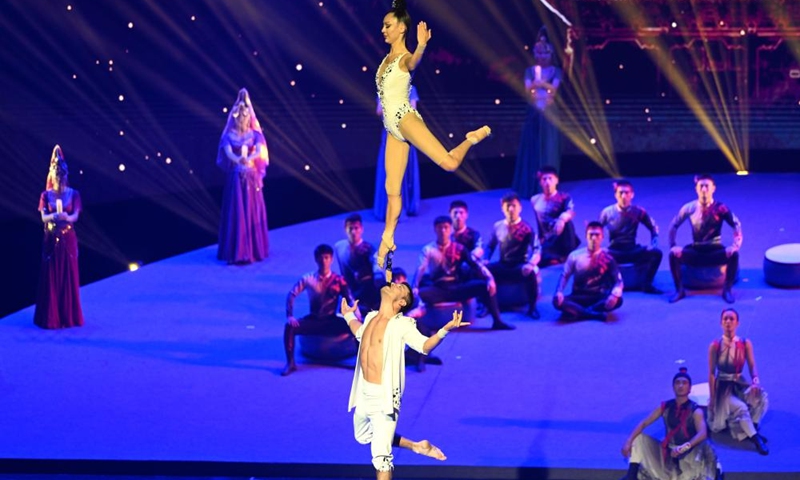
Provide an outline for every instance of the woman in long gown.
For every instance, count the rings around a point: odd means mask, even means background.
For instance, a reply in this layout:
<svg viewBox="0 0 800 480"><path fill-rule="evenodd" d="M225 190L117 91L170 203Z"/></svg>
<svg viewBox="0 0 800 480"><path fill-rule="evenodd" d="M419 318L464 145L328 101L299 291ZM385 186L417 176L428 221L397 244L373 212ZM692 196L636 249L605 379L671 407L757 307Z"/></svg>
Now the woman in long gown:
<svg viewBox="0 0 800 480"><path fill-rule="evenodd" d="M409 143L447 171L454 171L459 167L470 148L492 134L488 125L467 133L465 140L452 150L448 151L426 126L418 112L411 107L409 99L411 74L418 66L431 35L425 22L420 22L417 27L417 47L413 54L405 47L406 34L411 30L411 21L403 0L394 0L392 10L385 15L381 32L391 49L380 65L376 75L376 83L383 112L383 123L388 133L386 147L386 181L387 205L385 226L377 254L377 263L382 269L396 248L394 237L402 205L401 192L402 182L409 156Z"/></svg>
<svg viewBox="0 0 800 480"><path fill-rule="evenodd" d="M543 166L550 166L560 172L561 146L561 135L554 123L558 116L558 110L554 101L562 78L562 70L553 64L554 48L548 41L546 29L542 28L539 33L539 38L534 48L535 65L526 69L524 77L525 89L530 95L525 122L523 126L515 167L512 187L522 198L529 198L540 190L537 175Z"/></svg>
<svg viewBox="0 0 800 480"><path fill-rule="evenodd" d="M408 162L401 186L402 210L409 216L414 216L418 214L421 197L418 155L416 148L412 147L409 148ZM385 156L387 137L387 131L383 128L382 138L377 161L375 193L373 211L375 218L385 222L388 199L385 188L386 177ZM411 107L416 109L419 98L416 89L412 84L409 97ZM377 114L382 116L382 107L378 98L377 103Z"/></svg>
<svg viewBox="0 0 800 480"><path fill-rule="evenodd" d="M38 207L44 227L44 234L38 291L33 324L46 329L58 329L84 325L84 319L81 306L78 258L78 241L74 226L78 219L82 208L80 193L69 187L67 166L60 146L56 145L52 153L45 191L41 193Z"/></svg>
<svg viewBox="0 0 800 480"><path fill-rule="evenodd" d="M229 114L226 126L221 136L216 163L228 175L224 186L219 235L218 258L230 264L247 264L267 258L269 251L267 216L263 190L263 181L269 161L268 151L263 132L254 112L247 89L242 88Z"/></svg>

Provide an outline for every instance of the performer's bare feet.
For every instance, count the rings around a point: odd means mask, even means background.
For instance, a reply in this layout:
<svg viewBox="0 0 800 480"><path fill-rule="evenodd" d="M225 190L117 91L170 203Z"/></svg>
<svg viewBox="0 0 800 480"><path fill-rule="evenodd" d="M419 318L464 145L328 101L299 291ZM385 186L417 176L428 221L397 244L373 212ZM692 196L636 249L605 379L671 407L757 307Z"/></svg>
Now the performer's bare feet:
<svg viewBox="0 0 800 480"><path fill-rule="evenodd" d="M385 262L387 255L393 254L396 249L396 245L394 243L394 239L392 234L388 234L384 232L381 239L377 254L377 263L380 268L384 268Z"/></svg>
<svg viewBox="0 0 800 480"><path fill-rule="evenodd" d="M485 125L484 126L476 130L470 132L466 134L466 138L472 145L476 145L482 141L486 138L491 135L491 128Z"/></svg>
<svg viewBox="0 0 800 480"><path fill-rule="evenodd" d="M430 457L438 460L443 461L447 458L439 448L433 445L427 440L422 440L417 442L413 442L412 449L415 453Z"/></svg>

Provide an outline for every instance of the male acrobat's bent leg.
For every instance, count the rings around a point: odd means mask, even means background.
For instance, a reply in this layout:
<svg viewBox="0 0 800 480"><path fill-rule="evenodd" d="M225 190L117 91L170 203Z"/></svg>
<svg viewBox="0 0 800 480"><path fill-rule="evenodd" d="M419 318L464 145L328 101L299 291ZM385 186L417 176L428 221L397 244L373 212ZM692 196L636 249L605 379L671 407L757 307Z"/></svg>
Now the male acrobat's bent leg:
<svg viewBox="0 0 800 480"><path fill-rule="evenodd" d="M383 387L379 384L375 384L364 381L362 390L353 416L354 434L357 441L362 444L370 444L373 465L378 473L379 477L390 478L393 466L392 446L394 442L397 417L396 412L390 415L382 413Z"/></svg>
<svg viewBox="0 0 800 480"><path fill-rule="evenodd" d="M353 418L355 439L362 444L370 444L373 465L377 472L378 479L390 479L393 468L392 446L399 446L413 451L417 453L441 460L446 460L444 454L436 447L426 440L415 442L396 434L397 414L388 415L382 412L383 387L378 384L363 382L363 388Z"/></svg>

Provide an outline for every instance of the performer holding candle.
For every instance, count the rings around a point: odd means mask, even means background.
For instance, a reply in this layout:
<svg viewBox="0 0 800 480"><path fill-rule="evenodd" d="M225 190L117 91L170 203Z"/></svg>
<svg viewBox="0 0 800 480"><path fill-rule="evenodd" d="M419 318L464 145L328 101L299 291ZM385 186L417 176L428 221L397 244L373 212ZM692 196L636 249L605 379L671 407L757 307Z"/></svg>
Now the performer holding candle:
<svg viewBox="0 0 800 480"><path fill-rule="evenodd" d="M554 100L561 82L562 70L554 65L554 47L549 43L546 29L542 27L539 32L538 40L533 49L535 65L525 71L524 81L528 102L527 116L522 130L512 187L522 198L529 198L540 190L536 173L544 166L550 166L559 171L561 151L560 134L554 123L557 119L558 113Z"/></svg>
<svg viewBox="0 0 800 480"><path fill-rule="evenodd" d="M67 328L84 324L79 292L78 243L74 227L82 208L79 192L68 186L68 169L60 146L56 145L52 153L45 191L41 193L38 208L45 228L37 299L34 316L35 325L47 329Z"/></svg>
<svg viewBox="0 0 800 480"><path fill-rule="evenodd" d="M230 264L245 264L263 260L267 257L269 248L267 218L263 189L263 181L269 161L267 146L263 133L252 106L248 92L242 88L229 114L227 123L220 140L216 164L227 173L223 196L219 236L218 258Z"/></svg>

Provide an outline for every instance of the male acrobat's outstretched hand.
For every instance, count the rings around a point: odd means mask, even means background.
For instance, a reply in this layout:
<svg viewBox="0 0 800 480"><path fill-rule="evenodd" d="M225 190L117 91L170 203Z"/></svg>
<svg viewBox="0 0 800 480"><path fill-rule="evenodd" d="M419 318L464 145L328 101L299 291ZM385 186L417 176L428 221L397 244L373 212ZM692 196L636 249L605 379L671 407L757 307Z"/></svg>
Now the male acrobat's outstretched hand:
<svg viewBox="0 0 800 480"><path fill-rule="evenodd" d="M360 300L355 300L352 306L348 306L346 298L342 298L341 304L340 311L343 316L349 313L353 313L356 312L359 301Z"/></svg>
<svg viewBox="0 0 800 480"><path fill-rule="evenodd" d="M450 331L457 328L470 325L470 322L462 322L463 311L454 310L452 319L442 328L447 331Z"/></svg>

